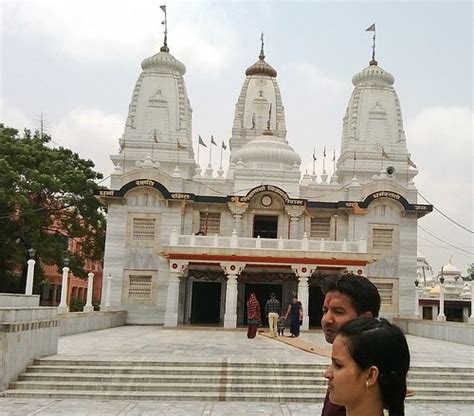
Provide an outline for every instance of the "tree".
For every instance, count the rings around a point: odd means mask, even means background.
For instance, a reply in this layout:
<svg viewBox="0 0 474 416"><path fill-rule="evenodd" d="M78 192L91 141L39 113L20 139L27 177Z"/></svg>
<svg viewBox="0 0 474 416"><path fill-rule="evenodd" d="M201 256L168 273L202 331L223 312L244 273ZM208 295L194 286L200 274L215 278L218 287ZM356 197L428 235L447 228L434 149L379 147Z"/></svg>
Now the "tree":
<svg viewBox="0 0 474 416"><path fill-rule="evenodd" d="M70 257L70 268L76 276L85 277L87 272L84 268L84 259L98 260L102 258L105 235L105 213L103 208L94 196L94 191L100 188L95 181L104 177L93 170L94 165L93 161L81 159L78 154L62 147L55 148L51 146L51 139L48 135L26 130L21 136L18 131L0 124L0 291L20 293L24 291L24 282L26 271L27 250L31 247L37 249L37 257L40 261L35 268L35 289L42 280L43 274L41 263L62 265L64 256ZM72 239L80 249L68 253L68 244Z"/></svg>

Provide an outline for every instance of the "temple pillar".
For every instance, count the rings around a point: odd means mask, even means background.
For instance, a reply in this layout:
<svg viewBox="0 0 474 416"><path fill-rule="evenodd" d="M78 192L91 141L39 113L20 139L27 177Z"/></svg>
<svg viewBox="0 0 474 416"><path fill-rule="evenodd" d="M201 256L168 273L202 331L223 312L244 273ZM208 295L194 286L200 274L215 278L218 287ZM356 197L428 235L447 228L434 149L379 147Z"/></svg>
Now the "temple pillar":
<svg viewBox="0 0 474 416"><path fill-rule="evenodd" d="M300 265L291 265L292 268L298 278L298 300L302 303L303 311L303 323L301 327L302 330L309 330L309 313L308 309L309 301L309 278L312 274L316 268L316 266Z"/></svg>
<svg viewBox="0 0 474 416"><path fill-rule="evenodd" d="M164 321L164 327L176 327L178 323L178 315L179 293L180 278L182 277L184 269L187 267L188 263L187 261L177 261L171 260L170 263L168 286L166 309Z"/></svg>
<svg viewBox="0 0 474 416"><path fill-rule="evenodd" d="M225 307L224 318L224 328L237 328L237 304L238 292L237 279L242 270L245 268L245 263L223 262L221 266L227 276L226 289Z"/></svg>

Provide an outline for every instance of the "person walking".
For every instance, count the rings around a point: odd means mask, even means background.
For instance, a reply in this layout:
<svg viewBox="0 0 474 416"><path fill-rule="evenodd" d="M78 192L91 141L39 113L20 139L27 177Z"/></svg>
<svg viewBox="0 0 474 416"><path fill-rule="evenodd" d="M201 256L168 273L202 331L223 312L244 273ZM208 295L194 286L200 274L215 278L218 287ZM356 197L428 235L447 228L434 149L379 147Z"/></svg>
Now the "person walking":
<svg viewBox="0 0 474 416"><path fill-rule="evenodd" d="M258 326L261 321L261 315L260 304L255 294L256 293L251 293L247 302L247 321L248 325L247 338L255 338L257 332Z"/></svg>
<svg viewBox="0 0 474 416"><path fill-rule="evenodd" d="M303 314L303 310L302 303L298 299L296 293L293 296L292 302L288 305L288 309L285 316L285 320L290 314L290 329L291 337L298 337L300 334L300 327L302 324Z"/></svg>
<svg viewBox="0 0 474 416"><path fill-rule="evenodd" d="M270 332L271 337L278 337L278 319L281 312L281 306L279 300L276 299L276 294L272 292L270 295L270 299L267 300L264 311L268 319L269 326Z"/></svg>

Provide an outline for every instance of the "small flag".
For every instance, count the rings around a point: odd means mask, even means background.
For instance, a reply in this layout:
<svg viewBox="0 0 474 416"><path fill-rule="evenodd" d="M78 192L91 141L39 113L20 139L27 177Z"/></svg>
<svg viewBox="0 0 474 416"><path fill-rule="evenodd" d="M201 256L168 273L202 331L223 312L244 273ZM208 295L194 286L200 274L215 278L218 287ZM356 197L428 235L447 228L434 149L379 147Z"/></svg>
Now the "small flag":
<svg viewBox="0 0 474 416"><path fill-rule="evenodd" d="M253 113L252 118L252 125L251 129L255 129L256 125L255 113Z"/></svg>
<svg viewBox="0 0 474 416"><path fill-rule="evenodd" d="M356 215L364 216L367 215L368 211L367 210L360 207L358 203L354 203L352 207L353 209L353 214Z"/></svg>
<svg viewBox="0 0 474 416"><path fill-rule="evenodd" d="M186 150L187 148L187 146L180 144L179 140L177 140L177 148L181 150Z"/></svg>
<svg viewBox="0 0 474 416"><path fill-rule="evenodd" d="M154 131L153 138L155 143L159 143L158 138L157 140L156 129L154 129Z"/></svg>
<svg viewBox="0 0 474 416"><path fill-rule="evenodd" d="M126 145L125 141L122 142L124 143L119 143L119 153L120 153L125 149Z"/></svg>
<svg viewBox="0 0 474 416"><path fill-rule="evenodd" d="M211 137L211 142L210 143L217 146L217 144L214 140L212 134Z"/></svg>
<svg viewBox="0 0 474 416"><path fill-rule="evenodd" d="M411 160L409 156L407 156L407 161L408 165L416 169L417 167L415 163Z"/></svg>
<svg viewBox="0 0 474 416"><path fill-rule="evenodd" d="M161 5L160 8L162 11L166 13L166 5Z"/></svg>
<svg viewBox="0 0 474 416"><path fill-rule="evenodd" d="M334 162L336 159L336 153L334 148L333 153L333 157L332 161Z"/></svg>
<svg viewBox="0 0 474 416"><path fill-rule="evenodd" d="M203 146L206 147L207 147L207 146L199 134L198 144Z"/></svg>
<svg viewBox="0 0 474 416"><path fill-rule="evenodd" d="M227 150L227 146L224 142L223 140L222 142L222 149Z"/></svg>
<svg viewBox="0 0 474 416"><path fill-rule="evenodd" d="M264 39L264 35L263 32L261 32L261 37L260 39L263 43Z"/></svg>
<svg viewBox="0 0 474 416"><path fill-rule="evenodd" d="M356 153L354 149L354 151L353 160L356 161L357 160L356 157Z"/></svg>
<svg viewBox="0 0 474 416"><path fill-rule="evenodd" d="M323 155L323 157L326 157L326 146L324 146Z"/></svg>
<svg viewBox="0 0 474 416"><path fill-rule="evenodd" d="M376 30L375 25L375 23L374 23L365 30L367 31L374 31Z"/></svg>
<svg viewBox="0 0 474 416"><path fill-rule="evenodd" d="M315 148L313 151L313 161L316 161L317 159L315 152Z"/></svg>
<svg viewBox="0 0 474 416"><path fill-rule="evenodd" d="M390 159L389 155L385 152L383 146L382 149L382 157L388 159Z"/></svg>

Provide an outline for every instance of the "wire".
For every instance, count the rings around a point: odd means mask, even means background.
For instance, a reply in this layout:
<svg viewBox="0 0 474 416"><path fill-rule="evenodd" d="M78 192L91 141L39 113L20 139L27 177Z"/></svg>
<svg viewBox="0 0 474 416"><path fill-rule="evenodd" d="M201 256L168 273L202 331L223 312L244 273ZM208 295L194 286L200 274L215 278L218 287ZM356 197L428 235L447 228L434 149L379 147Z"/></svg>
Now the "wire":
<svg viewBox="0 0 474 416"><path fill-rule="evenodd" d="M418 228L435 238L443 243L448 245L456 249L466 253L474 256L474 253L463 249L452 244L440 238L434 234L427 230L422 227L423 226L418 225Z"/></svg>
<svg viewBox="0 0 474 416"><path fill-rule="evenodd" d="M443 216L458 226L472 234L474 234L474 231L471 230L454 220L449 217L449 216L445 214L440 210L433 204L430 202L418 191L417 193L429 204L433 206L433 208Z"/></svg>
<svg viewBox="0 0 474 416"><path fill-rule="evenodd" d="M434 241L427 238L425 238L419 235L417 238L430 243L433 243L429 245L419 244L417 245L420 247L427 247L448 250L452 253L454 251L455 251L457 255L472 259L471 258L473 257L469 254L466 254L462 252L456 251L458 250L447 246L438 244L434 245L433 246Z"/></svg>

